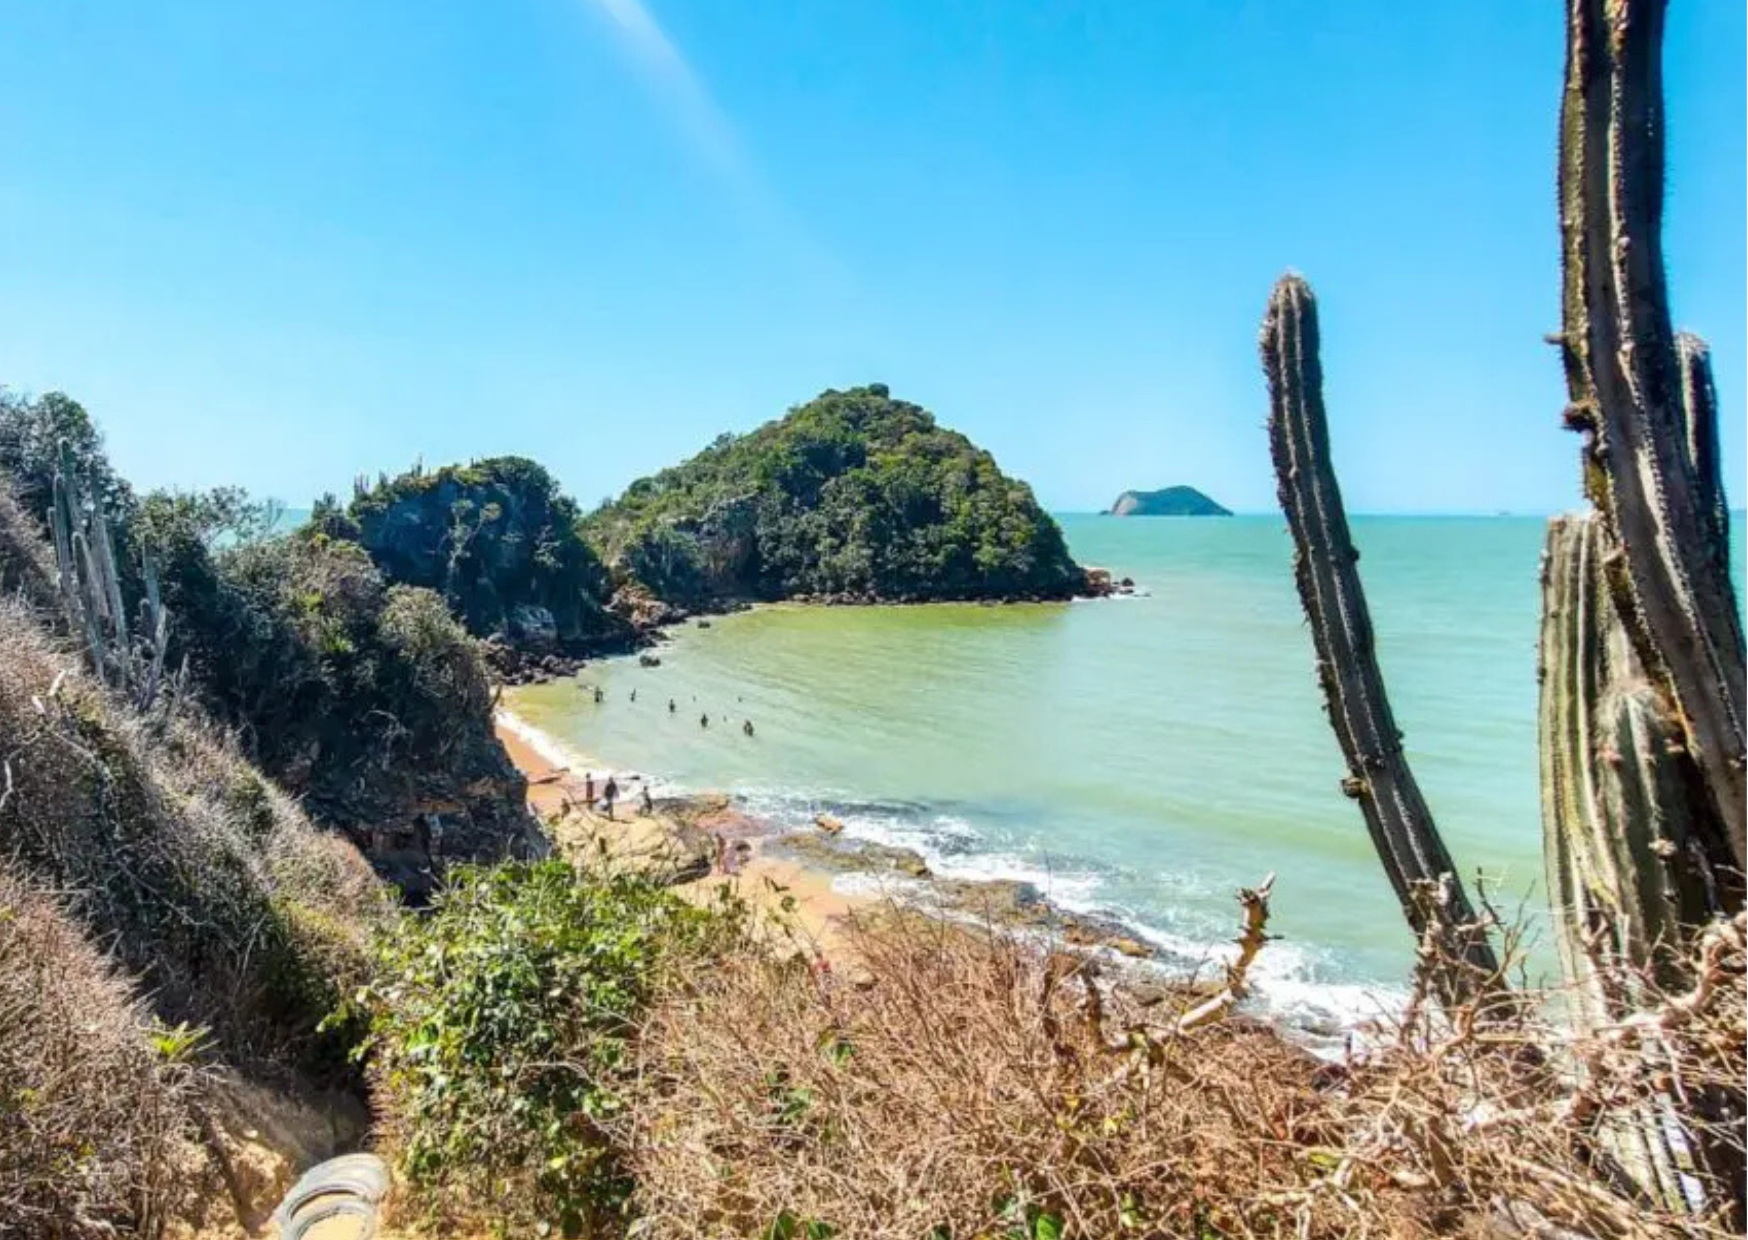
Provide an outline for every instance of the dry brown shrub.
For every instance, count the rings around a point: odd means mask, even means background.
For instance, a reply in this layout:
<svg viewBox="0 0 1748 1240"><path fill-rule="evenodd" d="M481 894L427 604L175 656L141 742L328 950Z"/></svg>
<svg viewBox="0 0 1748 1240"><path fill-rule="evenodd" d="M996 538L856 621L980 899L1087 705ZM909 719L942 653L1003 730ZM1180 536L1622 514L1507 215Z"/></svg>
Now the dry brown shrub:
<svg viewBox="0 0 1748 1240"><path fill-rule="evenodd" d="M143 1006L56 903L0 867L0 1237L67 1237L156 1236L180 1198L173 1172L188 1129L187 1095L193 1078L189 1069L162 1060L150 1043L151 1018Z"/></svg>
<svg viewBox="0 0 1748 1240"><path fill-rule="evenodd" d="M1300 1148L1336 1139L1314 1081L1318 1063L1265 1028L1240 1020L1217 1024L1132 1055L1108 1047L1109 1032L1141 1017L1119 994L1090 1003L1085 961L1035 950L1010 937L896 912L855 924L849 941L872 981L859 987L802 964L740 957L691 982L653 1010L642 1041L642 1086L627 1125L641 1208L652 1236L759 1235L783 1214L855 1237L1032 1236L1045 1215L1075 1236L1272 1232L1284 1215L1264 1194L1299 1179ZM1336 1220L1337 1207L1313 1211Z"/></svg>
<svg viewBox="0 0 1748 1240"><path fill-rule="evenodd" d="M0 472L0 594L18 594L35 607L54 606L57 598L56 571L53 558L36 527L17 501L11 481Z"/></svg>
<svg viewBox="0 0 1748 1240"><path fill-rule="evenodd" d="M1729 1235L1718 1213L1696 1217L1641 1198L1610 1172L1604 1131L1645 1106L1668 1107L1741 1084L1743 1042L1740 925L1711 961L1705 992L1673 997L1645 1020L1579 1042L1545 1017L1548 1005L1515 1002L1489 1014L1414 1012L1395 1030L1376 1030L1367 1056L1331 1065L1295 1048L1276 1028L1239 1018L1172 1035L1170 1012L1200 998L1186 988L1145 1011L1088 972L1084 960L985 932L891 911L853 926L849 948L867 968L863 986L795 960L737 956L671 990L653 1006L639 1045L639 1082L620 1125L646 1236L741 1237L823 1224L837 1237L946 1238L1068 1236Z"/></svg>
<svg viewBox="0 0 1748 1240"><path fill-rule="evenodd" d="M234 746L193 711L140 716L105 693L19 599L0 599L0 856L38 883L64 893L68 911L134 975L163 1019L206 1025L232 1055L283 1062L311 1051L330 1063L315 1026L364 967L368 934L388 912L386 897L355 849L314 829L296 806L236 753Z"/></svg>

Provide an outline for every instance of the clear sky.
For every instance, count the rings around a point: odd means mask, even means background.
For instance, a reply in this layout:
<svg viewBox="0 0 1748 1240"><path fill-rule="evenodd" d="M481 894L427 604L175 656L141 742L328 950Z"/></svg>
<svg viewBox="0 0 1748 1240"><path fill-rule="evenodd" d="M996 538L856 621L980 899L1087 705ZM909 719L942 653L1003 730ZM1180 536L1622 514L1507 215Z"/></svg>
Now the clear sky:
<svg viewBox="0 0 1748 1240"><path fill-rule="evenodd" d="M826 388L881 380L985 445L1055 508L1100 508L1122 489L1190 482L1242 510L1272 506L1255 335L1271 281L1288 266L1307 274L1322 299L1332 432L1350 508L1551 511L1575 499L1575 441L1556 428L1564 390L1546 333L1559 319L1553 142L1562 63L1562 6L1549 0L1077 0L298 0L57 0L0 4L0 382L28 392L64 388L99 416L121 470L145 486L237 483L299 503L360 473L506 452L541 458L586 505L731 430L745 430ZM1742 0L1675 0L1668 41L1670 172L1667 243L1675 316L1714 344L1733 504L1745 497L1745 14Z"/></svg>

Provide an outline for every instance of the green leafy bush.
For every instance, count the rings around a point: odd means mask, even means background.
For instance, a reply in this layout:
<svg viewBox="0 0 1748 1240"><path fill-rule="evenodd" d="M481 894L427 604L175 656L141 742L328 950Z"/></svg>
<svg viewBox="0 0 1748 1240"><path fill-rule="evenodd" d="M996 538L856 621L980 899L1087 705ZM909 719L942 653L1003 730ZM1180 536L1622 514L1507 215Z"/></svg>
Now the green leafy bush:
<svg viewBox="0 0 1748 1240"><path fill-rule="evenodd" d="M697 964L736 931L732 915L695 908L640 875L580 875L562 861L459 870L425 917L410 917L379 941L378 980L361 994L372 1028L366 1045L381 1112L406 1174L434 1202L464 1206L503 1222L548 1223L572 1232L621 1212L631 1191L606 1130L622 1106L629 1046L641 1007L669 970Z"/></svg>
<svg viewBox="0 0 1748 1240"><path fill-rule="evenodd" d="M914 404L892 399L881 384L824 394L743 437L724 435L690 461L634 483L621 498L585 518L583 530L615 568L670 601L697 604L725 598L771 599L813 594L894 601L986 598L1066 598L1085 578L1070 557L1058 525L1040 509L1028 485L1003 475L991 456Z"/></svg>

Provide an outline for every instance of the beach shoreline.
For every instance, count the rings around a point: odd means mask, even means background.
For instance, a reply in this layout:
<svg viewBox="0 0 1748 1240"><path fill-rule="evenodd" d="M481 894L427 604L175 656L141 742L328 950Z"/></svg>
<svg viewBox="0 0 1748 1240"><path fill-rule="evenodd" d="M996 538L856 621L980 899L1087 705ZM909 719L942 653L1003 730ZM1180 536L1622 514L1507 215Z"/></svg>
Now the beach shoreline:
<svg viewBox="0 0 1748 1240"><path fill-rule="evenodd" d="M745 901L761 923L776 925L808 956L840 967L851 964L846 921L858 912L873 912L882 900L877 890L841 891L831 871L772 851L766 846L783 835L780 829L735 810L727 794L703 792L650 797L654 811L645 814L639 805L644 788L653 786L644 774L618 769L594 757L577 754L502 705L494 714L495 729L512 761L528 781L528 804L561 852L569 857L663 868L677 893L698 903L709 904L729 895ZM609 818L598 799L608 777L621 781L621 797ZM593 778L594 804L587 794Z"/></svg>
<svg viewBox="0 0 1748 1240"><path fill-rule="evenodd" d="M739 809L731 792L689 791L656 795L652 776L574 750L502 704L493 715L498 738L528 782L528 804L563 853L574 856L581 850L623 859L654 859L688 898L716 898L724 883L757 911L792 920L799 939L824 959L843 954L847 919L898 905L1021 933L1047 936L1051 947L1103 954L1136 965L1154 960L1157 950L1118 920L1066 910L1028 882L1014 879L949 877L932 873L921 854L844 833L842 822L823 816L811 830L767 820ZM610 819L599 798L609 776L618 784L619 800ZM644 788L651 789L652 814L640 811Z"/></svg>
<svg viewBox="0 0 1748 1240"><path fill-rule="evenodd" d="M746 902L758 921L779 924L806 956L852 972L858 967L848 946L854 919L896 910L912 910L1022 938L1045 952L1065 951L1098 958L1124 986L1158 994L1183 985L1219 985L1234 954L1233 940L1219 935L1194 954L1111 911L1068 906L1043 885L1023 878L933 872L922 853L859 833L856 822L823 816L810 823L764 817L732 790L706 791L665 786L662 774L618 766L599 754L580 752L501 703L493 716L498 736L529 784L529 804L562 854L581 860L605 856L653 860L673 888L688 899L715 900L726 892ZM1302 977L1296 957L1264 950L1253 973L1247 1013L1277 1025L1319 1055L1340 1056L1351 1037L1369 1041L1368 1029L1401 1008L1394 989ZM613 820L585 802L591 774L597 798L607 775L617 779L620 795ZM635 813L644 787L651 788L655 814ZM1232 925L1237 931L1239 907L1234 903Z"/></svg>

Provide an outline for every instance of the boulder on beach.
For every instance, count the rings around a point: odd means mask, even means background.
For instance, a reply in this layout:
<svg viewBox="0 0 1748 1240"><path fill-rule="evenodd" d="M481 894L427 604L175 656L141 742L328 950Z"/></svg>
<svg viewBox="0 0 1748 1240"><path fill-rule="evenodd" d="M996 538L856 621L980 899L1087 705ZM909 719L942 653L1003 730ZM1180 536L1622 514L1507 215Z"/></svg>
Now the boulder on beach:
<svg viewBox="0 0 1748 1240"><path fill-rule="evenodd" d="M837 835L843 831L844 825L840 819L828 814L820 814L815 817L815 825L821 830L831 835Z"/></svg>

